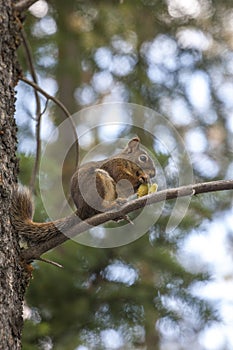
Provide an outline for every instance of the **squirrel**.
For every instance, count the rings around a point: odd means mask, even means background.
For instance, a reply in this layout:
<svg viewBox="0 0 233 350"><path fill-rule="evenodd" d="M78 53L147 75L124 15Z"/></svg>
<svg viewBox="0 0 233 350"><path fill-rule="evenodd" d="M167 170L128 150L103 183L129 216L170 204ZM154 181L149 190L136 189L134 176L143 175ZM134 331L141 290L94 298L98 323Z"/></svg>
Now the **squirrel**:
<svg viewBox="0 0 233 350"><path fill-rule="evenodd" d="M81 166L74 174L71 180L71 195L77 209L77 215L83 220L103 211L110 209L118 204L124 203L131 194L136 193L141 184L150 182L150 178L155 177L155 168L153 160L149 157L148 153L140 148L140 139L137 136L129 141L123 151L105 160L93 162L89 162Z"/></svg>
<svg viewBox="0 0 233 350"><path fill-rule="evenodd" d="M29 189L17 187L13 194L11 219L14 227L21 237L27 242L31 244L36 244L36 242L48 240L52 238L59 232L64 233L76 223L78 218L84 220L104 211L117 207L125 203L128 197L139 189L140 185L149 183L151 178L155 176L156 171L155 166L153 161L146 151L140 148L140 139L137 136L129 141L125 148L120 153L101 161L92 161L84 164L78 167L71 180L71 196L76 207L76 212L67 217L50 222L42 223L37 223L32 221L33 213L33 204Z"/></svg>

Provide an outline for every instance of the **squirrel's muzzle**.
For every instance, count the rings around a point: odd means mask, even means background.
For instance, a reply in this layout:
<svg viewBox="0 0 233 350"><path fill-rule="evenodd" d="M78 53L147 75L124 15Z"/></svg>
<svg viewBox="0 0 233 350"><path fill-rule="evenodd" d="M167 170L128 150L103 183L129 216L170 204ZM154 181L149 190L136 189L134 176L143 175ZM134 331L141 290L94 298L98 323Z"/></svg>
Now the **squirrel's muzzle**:
<svg viewBox="0 0 233 350"><path fill-rule="evenodd" d="M150 182L150 178L153 178L155 175L155 171L154 169L150 169L152 170L148 170L145 174L144 171L139 177L139 182L142 183L148 183Z"/></svg>
<svg viewBox="0 0 233 350"><path fill-rule="evenodd" d="M152 178L156 175L156 173L155 169L151 169L153 170L149 170L147 173L151 179Z"/></svg>

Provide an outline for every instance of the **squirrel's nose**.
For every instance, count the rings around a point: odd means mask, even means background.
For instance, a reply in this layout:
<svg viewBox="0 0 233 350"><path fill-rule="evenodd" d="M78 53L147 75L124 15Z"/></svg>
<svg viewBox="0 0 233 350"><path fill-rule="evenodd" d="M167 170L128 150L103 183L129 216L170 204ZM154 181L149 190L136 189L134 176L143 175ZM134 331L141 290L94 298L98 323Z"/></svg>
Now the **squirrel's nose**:
<svg viewBox="0 0 233 350"><path fill-rule="evenodd" d="M148 182L150 177L149 174L144 173L139 177L139 181L142 183L147 183Z"/></svg>
<svg viewBox="0 0 233 350"><path fill-rule="evenodd" d="M139 178L139 181L142 183L147 183L151 180L149 179L154 177L156 172L155 173L155 169L152 170L148 170L146 173L142 173Z"/></svg>
<svg viewBox="0 0 233 350"><path fill-rule="evenodd" d="M154 177L156 173L155 169L151 170L149 170L148 173L149 177L152 178Z"/></svg>

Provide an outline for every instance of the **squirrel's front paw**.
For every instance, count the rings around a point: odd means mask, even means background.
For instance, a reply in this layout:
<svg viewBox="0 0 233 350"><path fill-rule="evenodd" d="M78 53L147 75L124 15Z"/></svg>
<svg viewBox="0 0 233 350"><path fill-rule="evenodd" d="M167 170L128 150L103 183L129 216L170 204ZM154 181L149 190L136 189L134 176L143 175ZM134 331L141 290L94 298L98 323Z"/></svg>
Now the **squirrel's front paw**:
<svg viewBox="0 0 233 350"><path fill-rule="evenodd" d="M127 201L127 199L125 198L119 197L115 200L116 206L120 206L124 205Z"/></svg>
<svg viewBox="0 0 233 350"><path fill-rule="evenodd" d="M128 199L119 197L117 198L113 201L109 202L106 203L108 204L102 207L104 207L104 211L115 210L117 211L118 210L128 201L126 200Z"/></svg>

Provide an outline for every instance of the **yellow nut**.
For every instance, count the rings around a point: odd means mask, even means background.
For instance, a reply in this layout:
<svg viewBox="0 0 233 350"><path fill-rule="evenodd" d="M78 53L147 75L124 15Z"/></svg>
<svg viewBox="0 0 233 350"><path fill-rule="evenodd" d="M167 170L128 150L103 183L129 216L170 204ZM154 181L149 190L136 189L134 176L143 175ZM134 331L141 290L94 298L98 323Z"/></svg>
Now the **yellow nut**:
<svg viewBox="0 0 233 350"><path fill-rule="evenodd" d="M149 191L148 192L149 194L157 192L158 186L156 183L153 184L149 186Z"/></svg>
<svg viewBox="0 0 233 350"><path fill-rule="evenodd" d="M146 183L140 185L137 192L137 196L140 197L157 192L158 186L156 183L150 184L151 185L147 184L144 184Z"/></svg>
<svg viewBox="0 0 233 350"><path fill-rule="evenodd" d="M138 189L137 194L138 197L140 197L144 196L148 194L148 184L141 184Z"/></svg>

